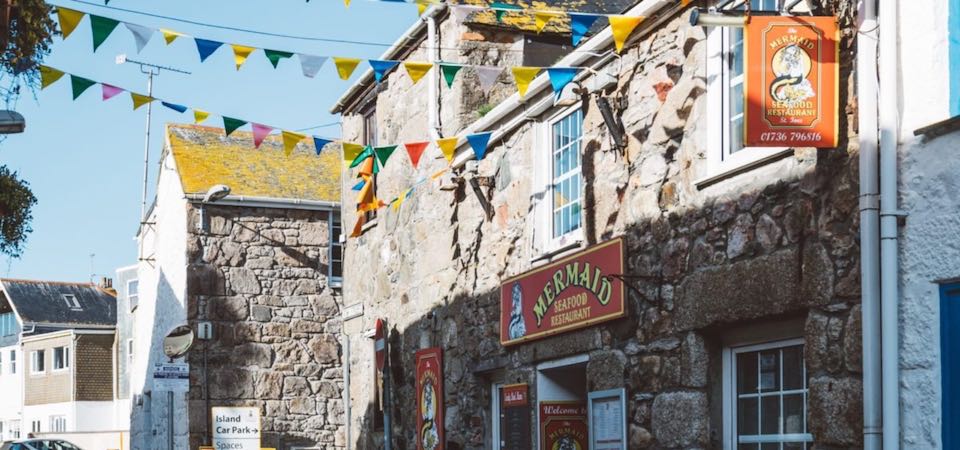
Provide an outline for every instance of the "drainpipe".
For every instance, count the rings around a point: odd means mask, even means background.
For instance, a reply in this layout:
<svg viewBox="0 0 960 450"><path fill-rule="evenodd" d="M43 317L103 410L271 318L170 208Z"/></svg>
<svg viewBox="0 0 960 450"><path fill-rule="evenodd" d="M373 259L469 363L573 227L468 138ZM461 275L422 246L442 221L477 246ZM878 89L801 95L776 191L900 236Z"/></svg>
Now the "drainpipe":
<svg viewBox="0 0 960 450"><path fill-rule="evenodd" d="M883 389L882 397L884 430L883 437L883 450L898 450L900 441L899 382L899 345L898 306L899 302L898 219L902 214L898 210L898 171L897 162L898 140L898 93L899 89L898 62L898 0L879 0L880 29L879 54L880 92L880 187L881 287L882 369Z"/></svg>
<svg viewBox="0 0 960 450"><path fill-rule="evenodd" d="M440 69L438 65L440 61L439 42L439 38L437 29L436 14L427 14L425 18L427 25L427 49L429 60L435 65L431 72L431 77L428 89L429 131L434 140L442 139L439 115L440 111L439 95Z"/></svg>
<svg viewBox="0 0 960 450"><path fill-rule="evenodd" d="M878 32L875 0L864 0L861 5L859 33L857 39L857 88L859 127L860 224L861 242L862 339L863 409L864 422L863 439L865 450L880 450L882 443L882 402L880 310L879 168L878 153L878 91L877 52Z"/></svg>

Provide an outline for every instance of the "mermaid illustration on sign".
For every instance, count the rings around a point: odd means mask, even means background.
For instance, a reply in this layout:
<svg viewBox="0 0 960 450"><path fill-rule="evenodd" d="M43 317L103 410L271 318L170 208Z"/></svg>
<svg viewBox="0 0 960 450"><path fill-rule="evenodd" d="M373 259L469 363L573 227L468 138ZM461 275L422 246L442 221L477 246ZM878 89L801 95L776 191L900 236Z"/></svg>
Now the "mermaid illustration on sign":
<svg viewBox="0 0 960 450"><path fill-rule="evenodd" d="M583 450L574 438L568 435L560 438L554 445L552 450Z"/></svg>
<svg viewBox="0 0 960 450"><path fill-rule="evenodd" d="M439 445L439 435L436 423L437 399L436 393L434 387L433 380L428 378L424 382L421 395L422 427L420 431L420 436L422 448L426 450L435 450Z"/></svg>
<svg viewBox="0 0 960 450"><path fill-rule="evenodd" d="M522 300L522 288L519 282L513 284L511 291L512 297L510 318L508 326L508 334L510 339L513 340L521 338L527 334L523 317Z"/></svg>
<svg viewBox="0 0 960 450"><path fill-rule="evenodd" d="M776 77L770 85L770 94L772 99L786 107L793 107L798 106L804 101L817 96L808 78L812 67L810 55L797 44L791 44L782 48L775 53L772 60L771 67Z"/></svg>

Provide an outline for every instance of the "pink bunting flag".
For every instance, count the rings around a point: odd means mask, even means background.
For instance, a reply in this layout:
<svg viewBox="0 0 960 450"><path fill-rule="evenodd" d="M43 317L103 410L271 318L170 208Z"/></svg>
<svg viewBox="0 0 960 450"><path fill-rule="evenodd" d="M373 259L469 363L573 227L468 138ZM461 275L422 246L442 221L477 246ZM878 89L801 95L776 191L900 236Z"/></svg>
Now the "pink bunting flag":
<svg viewBox="0 0 960 450"><path fill-rule="evenodd" d="M102 100L105 101L125 91L124 89L103 83L101 83L102 87Z"/></svg>
<svg viewBox="0 0 960 450"><path fill-rule="evenodd" d="M267 126L255 123L252 123L251 125L253 133L255 147L259 148L264 139L273 131L272 127Z"/></svg>

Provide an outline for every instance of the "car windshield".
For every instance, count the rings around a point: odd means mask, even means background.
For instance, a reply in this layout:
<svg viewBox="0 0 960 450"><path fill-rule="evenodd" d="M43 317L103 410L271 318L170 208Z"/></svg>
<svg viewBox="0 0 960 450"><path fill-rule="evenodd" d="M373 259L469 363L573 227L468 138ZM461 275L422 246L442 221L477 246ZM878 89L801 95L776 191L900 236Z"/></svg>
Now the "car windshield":
<svg viewBox="0 0 960 450"><path fill-rule="evenodd" d="M80 450L79 448L66 441L58 440L37 440L33 441L30 441L19 444L15 444L9 450Z"/></svg>

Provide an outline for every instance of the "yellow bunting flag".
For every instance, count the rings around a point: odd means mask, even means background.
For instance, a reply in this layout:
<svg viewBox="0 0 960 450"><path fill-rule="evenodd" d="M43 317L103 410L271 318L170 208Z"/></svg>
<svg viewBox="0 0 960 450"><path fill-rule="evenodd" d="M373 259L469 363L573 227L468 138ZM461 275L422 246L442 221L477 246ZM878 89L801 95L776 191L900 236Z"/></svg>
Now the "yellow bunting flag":
<svg viewBox="0 0 960 450"><path fill-rule="evenodd" d="M178 32L167 29L160 28L159 30L163 36L166 44L169 45L179 37L184 35Z"/></svg>
<svg viewBox="0 0 960 450"><path fill-rule="evenodd" d="M439 178L445 173L446 173L448 169L445 168L431 175L431 180L435 180Z"/></svg>
<svg viewBox="0 0 960 450"><path fill-rule="evenodd" d="M403 64L414 84L418 83L429 71L433 66L433 64L428 62L405 62Z"/></svg>
<svg viewBox="0 0 960 450"><path fill-rule="evenodd" d="M340 78L343 80L348 80L351 76L360 62L362 60L355 58L349 58L333 57Z"/></svg>
<svg viewBox="0 0 960 450"><path fill-rule="evenodd" d="M134 93L131 93L131 97L133 102L133 107L135 111L142 106L146 104L150 103L155 100L153 97L138 94Z"/></svg>
<svg viewBox="0 0 960 450"><path fill-rule="evenodd" d="M286 156L290 156L295 148L302 140L306 138L306 135L293 132L286 131L282 131L282 137L284 145L284 149Z"/></svg>
<svg viewBox="0 0 960 450"><path fill-rule="evenodd" d="M549 22L556 18L561 16L562 13L551 11L539 11L534 13L535 23L537 33L541 33L545 28Z"/></svg>
<svg viewBox="0 0 960 450"><path fill-rule="evenodd" d="M41 82L41 90L45 88L54 83L64 76L64 72L47 66L40 66Z"/></svg>
<svg viewBox="0 0 960 450"><path fill-rule="evenodd" d="M236 69L239 70L241 66L245 63L250 54L256 50L255 48L236 44L231 44L234 53L235 59Z"/></svg>
<svg viewBox="0 0 960 450"><path fill-rule="evenodd" d="M195 124L199 124L205 121L210 115L210 113L202 110L196 109L194 109Z"/></svg>
<svg viewBox="0 0 960 450"><path fill-rule="evenodd" d="M350 163L356 159L364 149L364 146L355 143L343 142L342 145L344 157L344 160L346 163Z"/></svg>
<svg viewBox="0 0 960 450"><path fill-rule="evenodd" d="M629 16L615 15L609 17L609 20L617 52L620 53L629 37L635 29L645 18L644 16Z"/></svg>
<svg viewBox="0 0 960 450"><path fill-rule="evenodd" d="M438 146L441 150L443 154L449 162L452 162L459 140L458 136L451 138L441 139L436 142Z"/></svg>
<svg viewBox="0 0 960 450"><path fill-rule="evenodd" d="M514 67L512 70L515 81L516 84L521 97L525 96L530 84L536 77L542 69L538 67Z"/></svg>
<svg viewBox="0 0 960 450"><path fill-rule="evenodd" d="M351 2L351 0L344 0L345 7L349 7Z"/></svg>
<svg viewBox="0 0 960 450"><path fill-rule="evenodd" d="M63 38L66 39L76 28L86 13L61 7L57 7L57 13Z"/></svg>
<svg viewBox="0 0 960 450"><path fill-rule="evenodd" d="M418 16L422 16L424 12L425 12L429 5L425 2L417 2L418 12Z"/></svg>
<svg viewBox="0 0 960 450"><path fill-rule="evenodd" d="M401 205L408 197L411 191L412 190L408 189L406 190L400 194L396 200L394 200L393 205L392 204L394 210L399 210Z"/></svg>

